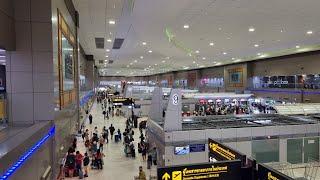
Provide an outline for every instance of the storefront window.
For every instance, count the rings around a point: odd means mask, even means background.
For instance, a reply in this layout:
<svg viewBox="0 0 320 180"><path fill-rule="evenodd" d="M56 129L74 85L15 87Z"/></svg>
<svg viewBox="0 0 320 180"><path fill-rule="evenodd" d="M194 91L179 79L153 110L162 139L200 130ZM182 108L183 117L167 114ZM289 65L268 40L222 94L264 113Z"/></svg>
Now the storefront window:
<svg viewBox="0 0 320 180"><path fill-rule="evenodd" d="M208 78L202 78L200 81L201 86L207 87L218 88L222 88L224 85L224 79L222 78L210 78L206 77Z"/></svg>
<svg viewBox="0 0 320 180"><path fill-rule="evenodd" d="M266 76L264 77L256 76L252 78L252 87L255 88L294 88L315 89L320 89L320 75L318 74L313 75L309 74L310 75L302 75L282 76Z"/></svg>

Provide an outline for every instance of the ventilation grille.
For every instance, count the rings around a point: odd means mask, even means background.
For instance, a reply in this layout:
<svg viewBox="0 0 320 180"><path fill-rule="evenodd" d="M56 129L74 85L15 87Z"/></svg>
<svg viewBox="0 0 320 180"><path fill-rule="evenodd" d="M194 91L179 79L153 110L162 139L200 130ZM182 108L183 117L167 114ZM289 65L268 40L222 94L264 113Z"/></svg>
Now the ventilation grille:
<svg viewBox="0 0 320 180"><path fill-rule="evenodd" d="M114 40L113 49L120 49L123 43L124 39L118 38L117 38Z"/></svg>
<svg viewBox="0 0 320 180"><path fill-rule="evenodd" d="M103 64L104 62L104 60L99 60L99 64Z"/></svg>
<svg viewBox="0 0 320 180"><path fill-rule="evenodd" d="M109 60L108 63L109 64L113 64L114 61L113 60Z"/></svg>
<svg viewBox="0 0 320 180"><path fill-rule="evenodd" d="M104 49L104 38L95 38L95 42L97 50L98 49Z"/></svg>

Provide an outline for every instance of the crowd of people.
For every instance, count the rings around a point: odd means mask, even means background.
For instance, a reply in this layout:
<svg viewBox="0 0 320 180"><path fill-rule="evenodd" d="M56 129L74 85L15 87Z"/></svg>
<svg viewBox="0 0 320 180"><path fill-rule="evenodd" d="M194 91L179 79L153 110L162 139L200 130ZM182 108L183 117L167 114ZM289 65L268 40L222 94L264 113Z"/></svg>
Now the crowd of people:
<svg viewBox="0 0 320 180"><path fill-rule="evenodd" d="M134 130L137 126L136 117L132 118L128 118L126 121L126 127L122 133L119 127L117 130L112 123L108 128L107 126L99 127L95 126L91 131L84 124L80 130L83 144L84 142L85 151L80 153L78 146L81 140L74 138L65 157L61 163L58 179L63 179L66 177L78 177L81 179L89 176L89 169L102 170L104 165L103 159L106 155L104 149L105 145L111 142L118 143L123 141L124 149L124 155L128 157L129 155L134 158L136 157L134 134ZM142 156L144 162L147 158L148 167L149 169L153 164L156 165L156 149L153 149L148 153L149 146L144 139L146 139L142 129L140 129L140 141L138 144L138 151ZM108 119L114 115L115 107L113 106L111 98L108 98L107 93L97 93L97 105L101 104L103 118ZM146 180L146 176L141 165L137 178L135 179ZM88 114L89 125L92 125L93 121L93 115L86 111L87 116Z"/></svg>

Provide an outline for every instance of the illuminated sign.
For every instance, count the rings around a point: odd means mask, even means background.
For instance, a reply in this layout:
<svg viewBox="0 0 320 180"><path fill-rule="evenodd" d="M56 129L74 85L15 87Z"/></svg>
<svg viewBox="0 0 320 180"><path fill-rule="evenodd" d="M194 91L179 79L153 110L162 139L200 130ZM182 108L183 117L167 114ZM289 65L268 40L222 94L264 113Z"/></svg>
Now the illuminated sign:
<svg viewBox="0 0 320 180"><path fill-rule="evenodd" d="M122 103L124 105L132 105L133 101L132 98L116 98L112 100L114 104L117 103Z"/></svg>
<svg viewBox="0 0 320 180"><path fill-rule="evenodd" d="M179 101L179 97L178 94L174 94L172 97L172 104L174 105L178 105Z"/></svg>
<svg viewBox="0 0 320 180"><path fill-rule="evenodd" d="M258 165L258 179L261 180L292 180L294 179L290 177L265 165L259 164Z"/></svg>
<svg viewBox="0 0 320 180"><path fill-rule="evenodd" d="M209 162L221 161L230 160L234 160L238 159L242 161L242 165L245 165L246 161L246 155L240 153L214 140L209 138L208 140L209 156Z"/></svg>
<svg viewBox="0 0 320 180"><path fill-rule="evenodd" d="M237 160L233 161L224 161L213 163L201 164L185 166L175 166L162 168L158 168L157 174L158 178L158 180L190 180L199 179L206 180L210 179L219 180L234 180L238 178L241 173L241 161Z"/></svg>

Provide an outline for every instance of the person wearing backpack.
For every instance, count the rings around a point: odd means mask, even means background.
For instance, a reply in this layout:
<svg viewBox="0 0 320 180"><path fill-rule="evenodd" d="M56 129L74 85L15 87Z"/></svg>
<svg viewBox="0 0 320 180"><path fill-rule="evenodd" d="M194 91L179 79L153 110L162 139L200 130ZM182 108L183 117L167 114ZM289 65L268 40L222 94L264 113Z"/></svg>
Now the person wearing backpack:
<svg viewBox="0 0 320 180"><path fill-rule="evenodd" d="M68 156L67 154L65 165L68 169L68 175L69 177L73 177L74 172L75 168L75 156L72 151L68 151Z"/></svg>
<svg viewBox="0 0 320 180"><path fill-rule="evenodd" d="M85 172L84 177L88 177L88 166L90 162L90 159L87 153L86 152L83 160L84 172Z"/></svg>

